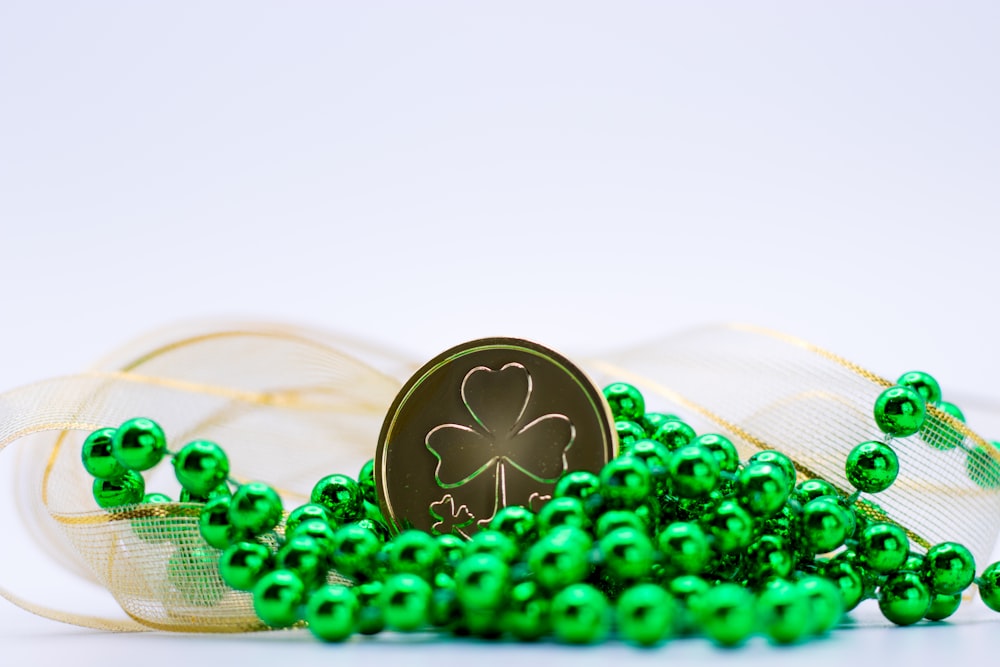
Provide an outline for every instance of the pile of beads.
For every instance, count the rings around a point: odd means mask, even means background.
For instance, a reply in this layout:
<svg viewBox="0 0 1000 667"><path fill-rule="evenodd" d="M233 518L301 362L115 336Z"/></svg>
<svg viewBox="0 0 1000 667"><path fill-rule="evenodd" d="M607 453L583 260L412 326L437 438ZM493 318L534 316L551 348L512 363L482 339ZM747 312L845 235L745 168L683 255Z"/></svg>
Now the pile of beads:
<svg viewBox="0 0 1000 667"><path fill-rule="evenodd" d="M962 592L975 582L986 605L1000 612L1000 563L991 564L977 579L971 552L953 541L935 545L924 555L911 550L906 530L896 524L871 520L858 495L883 491L895 481L900 464L889 442L865 442L851 450L844 469L856 492L847 497L822 478L797 481L793 462L782 453L766 449L741 462L733 444L723 434L698 434L677 416L646 412L642 394L632 386L617 382L603 390L616 422L621 453L598 472L568 471L555 485L552 499L537 512L518 506L505 507L470 540L406 529L393 536L377 507L372 460L363 467L357 480L339 473L322 478L314 487L309 502L284 515L279 494L260 481L239 485L228 479L228 458L215 443L191 442L172 457L184 500L204 502L199 527L206 542L218 552L220 577L233 589L251 592L257 616L271 628L289 627L303 621L323 641L343 641L355 633L439 631L462 635L530 641L550 636L565 643L594 643L612 633L636 645L656 645L672 636L702 634L721 646L736 646L757 632L779 645L826 633L863 600L875 597L884 616L898 625L947 618L959 607ZM106 508L143 501L142 471L154 466L167 452L162 430L149 419L132 419L117 429L101 429L86 439L83 463L95 477L94 496ZM875 420L890 438L917 432L923 424L926 378L921 385L907 375L875 402Z"/></svg>

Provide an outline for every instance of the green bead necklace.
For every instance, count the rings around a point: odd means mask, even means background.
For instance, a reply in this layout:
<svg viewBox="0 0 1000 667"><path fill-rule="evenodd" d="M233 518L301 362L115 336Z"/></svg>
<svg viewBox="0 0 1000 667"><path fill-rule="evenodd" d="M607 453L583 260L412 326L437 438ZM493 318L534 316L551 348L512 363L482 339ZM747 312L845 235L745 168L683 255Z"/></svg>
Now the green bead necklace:
<svg viewBox="0 0 1000 667"><path fill-rule="evenodd" d="M197 554L179 550L171 560L172 571L207 563L231 589L252 593L254 611L265 625L279 629L304 622L317 639L342 642L354 634L435 630L456 635L533 641L548 637L569 644L593 644L613 634L637 646L654 646L676 636L700 634L721 646L738 646L758 632L778 646L825 634L865 598L875 598L884 617L899 625L947 618L959 607L962 592L976 582L985 605L1000 612L1000 562L988 566L977 579L972 554L962 545L946 541L921 554L912 551L907 531L894 523L871 520L870 503L858 496L883 492L894 483L901 467L892 440L921 432L929 405L962 422L961 411L942 401L939 384L927 373L909 372L876 399L872 416L887 438L858 444L846 458L845 473L855 492L847 497L822 478L799 480L792 460L776 450L760 451L743 463L731 441L721 434L699 434L674 414L646 413L644 396L633 386L619 382L604 388L620 444L619 454L598 471L567 471L554 485L551 499L537 511L522 506L506 506L469 539L408 529L393 534L378 508L373 460L363 466L357 479L337 473L318 480L307 503L285 514L279 494L264 482L238 483L229 476L229 457L216 443L198 439L172 454L162 428L150 419L138 418L90 433L82 447L83 467L94 477L93 494L98 505L110 511L129 505L171 502L164 494L146 494L142 473L170 456L184 502L203 503L198 526L207 546ZM1000 465L976 447L968 451L970 479L984 488L1000 487ZM935 447L954 447L963 440L945 435L928 441ZM141 535L147 519L133 519L133 529Z"/></svg>

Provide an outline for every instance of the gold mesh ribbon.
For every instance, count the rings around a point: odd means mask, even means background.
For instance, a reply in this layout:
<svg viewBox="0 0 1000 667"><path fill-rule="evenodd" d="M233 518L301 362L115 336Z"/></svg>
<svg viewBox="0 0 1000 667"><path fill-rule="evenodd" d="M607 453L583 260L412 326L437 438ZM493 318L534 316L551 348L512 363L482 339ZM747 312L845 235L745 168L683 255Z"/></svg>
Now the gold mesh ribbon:
<svg viewBox="0 0 1000 667"><path fill-rule="evenodd" d="M197 530L198 505L173 503L130 507L108 512L97 508L78 452L88 432L136 416L152 417L164 426L172 450L197 437L218 441L229 454L237 479L263 479L279 488L288 507L305 501L314 482L326 473L355 471L371 456L384 415L401 383L359 359L376 359L380 367L406 373L414 367L403 358L355 341L301 328L265 325L249 327L192 326L163 331L123 348L86 373L34 384L0 396L0 448L18 449L16 476L27 492L19 507L25 532L64 568L106 588L132 621L85 616L41 605L1 587L8 572L0 573L0 594L27 610L57 620L100 629L234 632L261 629L248 594L229 590L218 576L218 552L206 548ZM584 364L603 381L631 381L646 393L650 410L676 411L700 431L720 431L732 437L744 456L763 448L776 448L792 456L802 477L823 477L847 492L843 464L849 450L862 441L881 438L870 412L876 396L891 382L805 342L752 327L718 326L676 335ZM987 476L1000 455L978 435L939 410L931 409L923 432L895 442L902 470L895 486L875 497L862 497L862 509L877 518L900 523L919 547L950 539L965 543L982 567L1000 531L1000 490L977 487L967 472L967 452L981 446L991 459L973 460L973 469ZM148 491L177 492L170 465L163 464L146 475Z"/></svg>

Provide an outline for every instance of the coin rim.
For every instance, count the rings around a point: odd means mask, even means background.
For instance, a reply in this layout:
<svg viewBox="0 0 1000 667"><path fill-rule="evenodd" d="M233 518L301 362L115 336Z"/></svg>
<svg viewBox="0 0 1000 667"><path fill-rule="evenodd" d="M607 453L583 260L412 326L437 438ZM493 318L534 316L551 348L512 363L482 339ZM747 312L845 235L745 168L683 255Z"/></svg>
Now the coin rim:
<svg viewBox="0 0 1000 667"><path fill-rule="evenodd" d="M388 496L386 480L387 439L391 433L400 409L409 399L414 390L425 378L450 361L483 349L498 349L505 348L525 352L542 358L562 368L580 386L590 403L595 406L603 433L605 464L614 457L616 442L613 416L600 388L581 368L559 353L543 345L524 339L512 337L488 337L469 341L454 346L437 355L414 372L398 392L385 416L379 435L375 455L375 481L379 508L391 532L396 533L404 529L394 513Z"/></svg>

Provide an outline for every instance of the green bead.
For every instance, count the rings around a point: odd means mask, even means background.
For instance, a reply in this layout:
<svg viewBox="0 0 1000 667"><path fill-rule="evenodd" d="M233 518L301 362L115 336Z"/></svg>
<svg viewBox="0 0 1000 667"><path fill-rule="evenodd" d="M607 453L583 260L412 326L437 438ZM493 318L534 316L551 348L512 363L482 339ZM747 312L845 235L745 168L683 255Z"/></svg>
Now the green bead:
<svg viewBox="0 0 1000 667"><path fill-rule="evenodd" d="M584 580L590 572L590 564L588 560L589 540L584 533L582 541L571 534L579 529L565 528L556 531L542 538L530 548L527 559L530 568L540 586L549 590L556 590Z"/></svg>
<svg viewBox="0 0 1000 667"><path fill-rule="evenodd" d="M820 497L827 496L837 497L839 494L836 488L830 483L825 480L817 478L800 481L795 487L791 495L793 499L804 505L810 501Z"/></svg>
<svg viewBox="0 0 1000 667"><path fill-rule="evenodd" d="M632 528L619 528L611 532L599 541L598 546L606 571L615 579L625 581L635 581L647 575L653 563L654 551L651 541L643 532Z"/></svg>
<svg viewBox="0 0 1000 667"><path fill-rule="evenodd" d="M556 528L564 526L572 526L583 529L589 529L591 522L583 504L579 499L569 496L551 499L538 513L538 525L539 533L544 535Z"/></svg>
<svg viewBox="0 0 1000 667"><path fill-rule="evenodd" d="M285 542L278 551L276 558L277 569L289 570L295 572L307 589L312 589L325 581L326 573L327 555L319 542L315 539L305 535L293 537Z"/></svg>
<svg viewBox="0 0 1000 667"><path fill-rule="evenodd" d="M667 421L675 421L679 419L676 415L654 412L647 412L639 421L646 434L654 434L661 424Z"/></svg>
<svg viewBox="0 0 1000 667"><path fill-rule="evenodd" d="M245 591L251 591L264 575L273 570L273 554L266 546L253 542L236 542L224 550L219 562L219 571L224 582L234 589Z"/></svg>
<svg viewBox="0 0 1000 667"><path fill-rule="evenodd" d="M611 610L606 597L597 589L587 584L580 583L571 585L556 594L552 601L551 610L551 621L553 632L557 640L571 644L593 644L601 641L609 634L611 623Z"/></svg>
<svg viewBox="0 0 1000 667"><path fill-rule="evenodd" d="M739 504L731 500L725 500L707 517L703 524L714 538L715 549L724 554L728 554L746 548L751 542L753 531L753 521L748 513Z"/></svg>
<svg viewBox="0 0 1000 667"><path fill-rule="evenodd" d="M741 644L753 633L756 622L754 596L741 586L731 583L720 583L698 597L696 608L697 619L704 633L717 644L726 647L733 647Z"/></svg>
<svg viewBox="0 0 1000 667"><path fill-rule="evenodd" d="M282 503L280 497L274 489L261 482L252 482L241 485L233 494L229 510L229 519L231 524L241 531L254 536L263 534L274 528L282 516Z"/></svg>
<svg viewBox="0 0 1000 667"><path fill-rule="evenodd" d="M879 608L886 619L898 625L910 625L922 619L928 611L931 601L930 593L927 587L916 573L904 571L890 575L879 590L878 599Z"/></svg>
<svg viewBox="0 0 1000 667"><path fill-rule="evenodd" d="M229 461L224 451L214 442L200 440L189 443L182 448L173 459L173 464L176 478L182 487L194 494L207 495L225 481L229 474Z"/></svg>
<svg viewBox="0 0 1000 667"><path fill-rule="evenodd" d="M600 492L600 478L593 472L581 470L566 472L556 484L553 491L553 498L572 497L585 502L593 494Z"/></svg>
<svg viewBox="0 0 1000 667"><path fill-rule="evenodd" d="M412 574L394 574L385 581L381 596L381 602L386 625L390 629L401 632L413 632L428 624L432 592L429 584L422 577Z"/></svg>
<svg viewBox="0 0 1000 667"><path fill-rule="evenodd" d="M809 606L809 625L806 631L812 635L819 636L827 633L837 625L844 613L844 604L841 591L834 583L822 577L813 575L807 575L798 580L796 584L806 598Z"/></svg>
<svg viewBox="0 0 1000 667"><path fill-rule="evenodd" d="M985 605L994 611L1000 612L1000 561L992 564L985 569L977 581L980 596Z"/></svg>
<svg viewBox="0 0 1000 667"><path fill-rule="evenodd" d="M141 471L148 470L160 462L165 454L167 442L162 428L152 420L144 418L133 418L123 423L114 433L111 447L112 455L121 465L130 470Z"/></svg>
<svg viewBox="0 0 1000 667"><path fill-rule="evenodd" d="M668 525L657 537L657 543L665 565L671 571L686 574L699 574L705 571L711 557L711 551L707 537L699 524L690 522L675 522Z"/></svg>
<svg viewBox="0 0 1000 667"><path fill-rule="evenodd" d="M688 445L675 450L669 461L668 468L671 486L674 495L684 498L702 498L708 495L718 487L720 480L720 470L718 462L714 454L706 448L695 445Z"/></svg>
<svg viewBox="0 0 1000 667"><path fill-rule="evenodd" d="M661 587L654 584L646 583L631 587L622 594L616 605L616 615L618 632L626 641L642 646L655 646L671 635L677 613L676 604L671 596Z"/></svg>
<svg viewBox="0 0 1000 667"><path fill-rule="evenodd" d="M392 541L389 553L389 567L393 572L419 575L426 580L430 580L443 561L441 546L434 537L425 532L417 530L407 530L397 535Z"/></svg>
<svg viewBox="0 0 1000 667"><path fill-rule="evenodd" d="M788 489L789 495L792 491L796 483L797 473L793 462L790 457L776 450L762 450L751 456L747 463L749 465L760 463L765 463L778 466L784 474Z"/></svg>
<svg viewBox="0 0 1000 667"><path fill-rule="evenodd" d="M703 434L696 437L691 443L705 448L712 452L718 462L721 472L733 474L737 472L740 463L737 449L729 439L720 434Z"/></svg>
<svg viewBox="0 0 1000 667"><path fill-rule="evenodd" d="M326 642L342 642L353 634L360 608L356 595L351 588L340 584L324 585L308 597L305 615L310 632L319 639Z"/></svg>
<svg viewBox="0 0 1000 667"><path fill-rule="evenodd" d="M318 481L312 490L310 499L312 503L321 505L327 509L333 521L340 523L354 521L362 517L363 503L364 499L361 488L357 481L346 475L334 474L325 477Z"/></svg>
<svg viewBox="0 0 1000 667"><path fill-rule="evenodd" d="M619 419L614 423L618 445L618 452L623 453L629 450L636 442L646 438L647 434L640 424L632 421Z"/></svg>
<svg viewBox="0 0 1000 667"><path fill-rule="evenodd" d="M610 510L600 515L595 528L595 534L598 539L602 538L614 530L620 528L632 528L644 533L647 529L646 523L632 511L624 510Z"/></svg>
<svg viewBox="0 0 1000 667"><path fill-rule="evenodd" d="M434 576L429 613L429 621L432 626L446 629L455 627L461 619L462 611L458 601L453 577L449 573L439 572Z"/></svg>
<svg viewBox="0 0 1000 667"><path fill-rule="evenodd" d="M876 400L874 407L874 416L877 425L882 432L895 437L905 437L917 433L923 425L925 416L925 405L924 400L916 390L910 387L900 386L894 386L882 392Z"/></svg>
<svg viewBox="0 0 1000 667"><path fill-rule="evenodd" d="M823 577L832 582L839 590L843 601L844 611L849 611L853 609L865 599L865 591L864 582L860 570L855 564L844 561L829 561L820 568Z"/></svg>
<svg viewBox="0 0 1000 667"><path fill-rule="evenodd" d="M609 405L614 419L619 420L639 421L645 415L645 401L640 391L631 385L619 382L611 384L603 389L603 394Z"/></svg>
<svg viewBox="0 0 1000 667"><path fill-rule="evenodd" d="M701 577L694 575L683 575L668 580L665 584L666 589L676 602L678 611L675 626L679 633L690 634L697 629L697 619L698 607L701 597L713 587Z"/></svg>
<svg viewBox="0 0 1000 667"><path fill-rule="evenodd" d="M291 535L299 525L308 520L321 520L329 525L329 516L326 510L323 506L312 503L306 503L292 510L286 519L284 531L285 535Z"/></svg>
<svg viewBox="0 0 1000 667"><path fill-rule="evenodd" d="M930 605L924 617L928 620L935 621L939 621L949 617L955 613L961 604L962 596L961 592L949 595L939 594L932 595Z"/></svg>
<svg viewBox="0 0 1000 667"><path fill-rule="evenodd" d="M968 453L966 461L966 469L971 480L980 487L990 490L1000 488L1000 444L992 441L986 448L978 445Z"/></svg>
<svg viewBox="0 0 1000 667"><path fill-rule="evenodd" d="M935 405L940 402L942 395L941 389L939 383L931 375L921 371L911 371L900 376L896 384L902 386L910 387L918 392L926 404Z"/></svg>
<svg viewBox="0 0 1000 667"><path fill-rule="evenodd" d="M82 462L86 471L95 478L109 480L119 478L126 472L126 468L112 456L112 445L115 429L111 428L103 428L95 431L88 435L83 444L81 454Z"/></svg>
<svg viewBox="0 0 1000 667"><path fill-rule="evenodd" d="M258 617L267 625L273 628L282 628L291 626L299 620L298 611L305 597L306 587L295 572L279 569L264 575L253 588L253 606Z"/></svg>
<svg viewBox="0 0 1000 667"><path fill-rule="evenodd" d="M522 506L510 505L499 510L490 522L489 528L507 536L515 542L519 547L523 547L533 542L537 537L538 519L534 512Z"/></svg>
<svg viewBox="0 0 1000 667"><path fill-rule="evenodd" d="M671 420L661 424L652 435L652 439L666 446L669 450L673 451L687 445L691 444L697 435L693 428L686 423L680 420Z"/></svg>
<svg viewBox="0 0 1000 667"><path fill-rule="evenodd" d="M919 573L922 572L925 559L925 557L921 554L911 551L903 564L899 569L911 571Z"/></svg>
<svg viewBox="0 0 1000 667"><path fill-rule="evenodd" d="M651 477L648 467L638 458L627 455L611 460L603 467L600 474L601 486L601 492L606 502L611 506L619 508L635 508L647 497L651 489Z"/></svg>
<svg viewBox="0 0 1000 667"><path fill-rule="evenodd" d="M511 590L508 603L505 609L502 622L504 629L520 641L535 641L545 636L550 629L549 618L550 603L537 583L529 580L517 584Z"/></svg>
<svg viewBox="0 0 1000 667"><path fill-rule="evenodd" d="M662 477L666 472L672 456L671 452L662 444L650 439L642 439L635 441L628 451L628 454L637 458L644 462L654 477Z"/></svg>
<svg viewBox="0 0 1000 667"><path fill-rule="evenodd" d="M845 464L845 468L847 479L857 490L867 493L878 493L890 487L897 477L899 469L898 459L894 450L887 444L875 441L868 441L855 446L849 454Z"/></svg>
<svg viewBox="0 0 1000 667"><path fill-rule="evenodd" d="M356 523L341 526L334 534L331 557L334 568L341 574L347 577L363 579L371 575L376 569L375 559L381 548L382 542L372 530Z"/></svg>
<svg viewBox="0 0 1000 667"><path fill-rule="evenodd" d="M214 606L224 597L226 590L219 575L217 552L202 546L183 546L176 549L168 560L167 573L168 582L187 604L199 606Z"/></svg>
<svg viewBox="0 0 1000 667"><path fill-rule="evenodd" d="M963 424L966 423L966 417L960 408L956 405L949 402L941 401L937 407L944 412Z"/></svg>
<svg viewBox="0 0 1000 667"><path fill-rule="evenodd" d="M737 499L744 508L753 515L760 517L766 517L772 515L782 508L791 490L787 478L780 466L772 463L759 462L747 465L739 474L737 481Z"/></svg>
<svg viewBox="0 0 1000 667"><path fill-rule="evenodd" d="M466 547L466 555L485 553L492 554L509 564L516 560L520 554L520 549L518 544L508 536L496 530L490 529L484 529L479 531L471 537Z"/></svg>
<svg viewBox="0 0 1000 667"><path fill-rule="evenodd" d="M970 551L962 545L954 542L944 542L930 548L925 557L923 572L923 578L932 593L948 595L962 592L972 584L975 577L975 564L974 559Z"/></svg>
<svg viewBox="0 0 1000 667"><path fill-rule="evenodd" d="M456 594L464 610L500 610L506 598L510 584L510 569L504 561L492 554L474 554L465 558L455 571Z"/></svg>
<svg viewBox="0 0 1000 667"><path fill-rule="evenodd" d="M285 534L286 541L299 537L308 537L314 540L320 548L322 555L322 562L325 570L332 568L332 559L335 531L322 519L311 518L298 524L292 532Z"/></svg>
<svg viewBox="0 0 1000 667"><path fill-rule="evenodd" d="M381 542L387 541L390 537L390 532L387 526L384 522L367 517L354 522L355 523L372 531Z"/></svg>
<svg viewBox="0 0 1000 667"><path fill-rule="evenodd" d="M842 545L853 530L854 522L849 512L835 500L829 497L822 497L808 502L803 508L801 532L804 543L815 553L823 553L831 551Z"/></svg>
<svg viewBox="0 0 1000 667"><path fill-rule="evenodd" d="M233 495L227 483L223 483L210 492L206 495L193 494L189 490L182 488L179 497L179 502L186 503L205 504L210 500L219 497L229 497Z"/></svg>
<svg viewBox="0 0 1000 667"><path fill-rule="evenodd" d="M161 493L146 493L140 502L148 512L147 516L142 516L132 519L131 523L133 531L140 539L152 541L172 539L184 532L184 528L174 523L165 520L177 515L166 505L172 503L171 497ZM165 507L148 507L161 505Z"/></svg>
<svg viewBox="0 0 1000 667"><path fill-rule="evenodd" d="M377 491L375 477L375 464L374 459L370 459L362 466L358 476L358 483L364 500L374 505L378 505Z"/></svg>
<svg viewBox="0 0 1000 667"><path fill-rule="evenodd" d="M749 578L755 581L761 582L773 578L783 579L790 575L795 564L793 555L784 541L779 537L772 535L763 535L750 545L746 555L745 564Z"/></svg>
<svg viewBox="0 0 1000 667"><path fill-rule="evenodd" d="M203 507L199 515L199 529L202 536L209 545L218 549L225 549L240 537L241 532L233 526L230 520L231 497L219 497L209 501Z"/></svg>
<svg viewBox="0 0 1000 667"><path fill-rule="evenodd" d="M359 610L357 624L357 631L364 635L371 635L379 633L384 629L386 624L381 602L384 585L382 581L372 580L361 584L353 588L359 603Z"/></svg>
<svg viewBox="0 0 1000 667"><path fill-rule="evenodd" d="M776 580L761 592L757 601L757 608L763 631L772 642L779 644L790 644L799 641L810 629L809 601L803 591L795 585L783 580Z"/></svg>
<svg viewBox="0 0 1000 667"><path fill-rule="evenodd" d="M897 571L905 564L910 554L910 543L905 531L898 525L886 523L871 523L861 534L858 546L858 556L862 565L869 570L880 573L887 573Z"/></svg>
<svg viewBox="0 0 1000 667"><path fill-rule="evenodd" d="M464 558L466 541L454 535L447 534L435 536L435 539L440 548L442 556L442 570L448 572L453 572L458 563Z"/></svg>
<svg viewBox="0 0 1000 667"><path fill-rule="evenodd" d="M108 509L126 505L137 504L141 502L145 493L145 482L141 474L132 470L126 470L122 476L111 480L107 480L98 478L93 481L92 490L94 499L101 508Z"/></svg>

